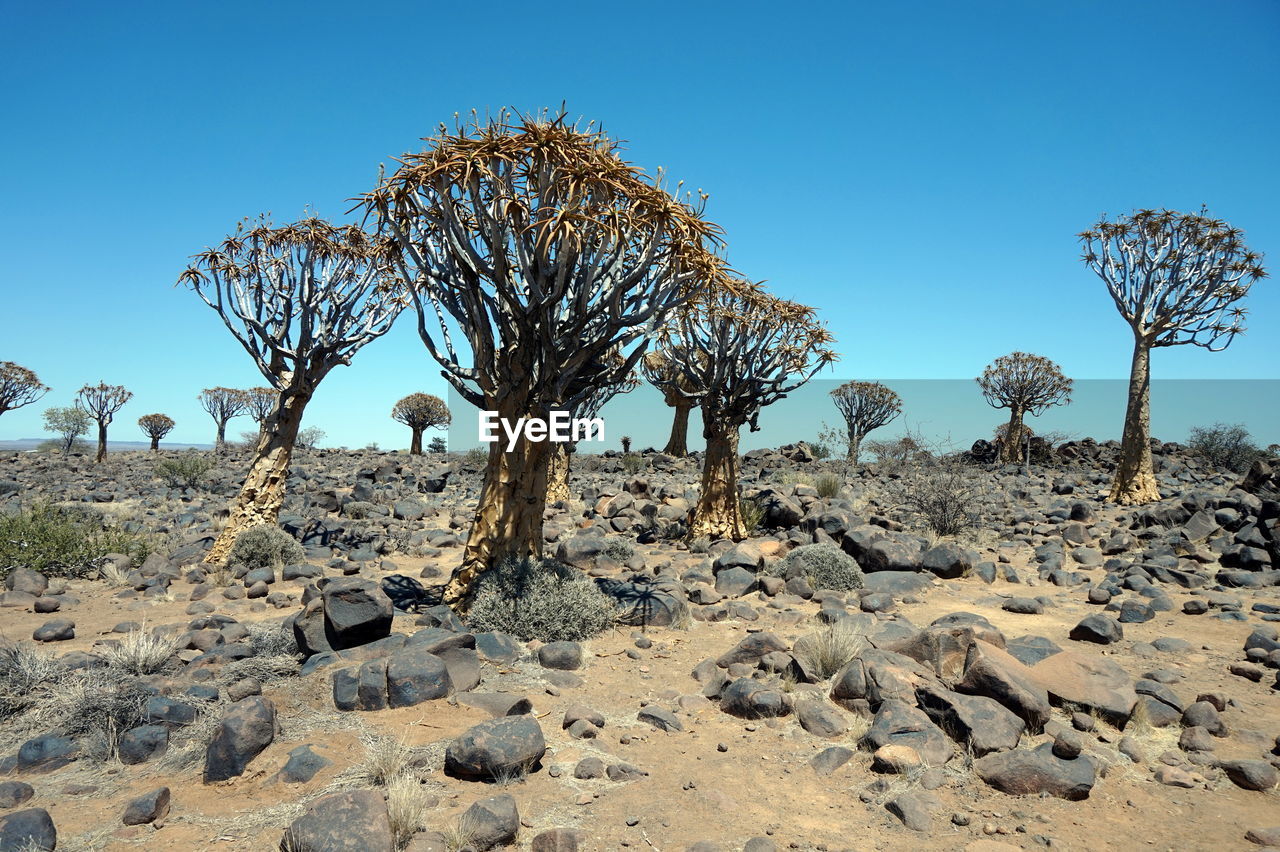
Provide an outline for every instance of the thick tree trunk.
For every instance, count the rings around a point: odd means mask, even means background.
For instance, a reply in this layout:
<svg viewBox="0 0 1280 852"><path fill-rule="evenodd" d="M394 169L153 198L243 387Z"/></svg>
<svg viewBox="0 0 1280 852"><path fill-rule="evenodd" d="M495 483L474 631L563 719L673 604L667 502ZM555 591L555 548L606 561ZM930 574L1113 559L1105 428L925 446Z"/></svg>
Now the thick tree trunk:
<svg viewBox="0 0 1280 852"><path fill-rule="evenodd" d="M279 408L264 423L264 433L257 446L254 459L226 525L204 560L208 564L224 564L239 533L251 527L263 524L275 525L282 505L291 459L305 408L311 397L311 392L286 392L281 394Z"/></svg>
<svg viewBox="0 0 1280 852"><path fill-rule="evenodd" d="M713 539L722 538L737 541L746 538L747 532L742 519L737 485L738 467L739 424L727 424L720 418L705 416L704 433L707 443L699 500L694 513L688 536L690 540L706 536Z"/></svg>
<svg viewBox="0 0 1280 852"><path fill-rule="evenodd" d="M571 453L569 444L565 442L554 442L548 458L548 475L547 496L546 500L548 504L558 501L568 501L572 499L569 483L570 461Z"/></svg>
<svg viewBox="0 0 1280 852"><path fill-rule="evenodd" d="M422 455L422 441L423 429L411 427L412 433L410 451L410 455Z"/></svg>
<svg viewBox="0 0 1280 852"><path fill-rule="evenodd" d="M678 457L688 456L687 438L690 413L693 406L686 404L675 404L675 408L673 423L669 439L663 453Z"/></svg>
<svg viewBox="0 0 1280 852"><path fill-rule="evenodd" d="M848 446L847 459L850 463L855 464L859 463L860 453L860 448L864 435L853 429L848 430Z"/></svg>
<svg viewBox="0 0 1280 852"><path fill-rule="evenodd" d="M153 436L151 439L150 450L153 452L158 452L159 446L159 438Z"/></svg>
<svg viewBox="0 0 1280 852"><path fill-rule="evenodd" d="M107 424L100 421L98 425L98 443L95 463L101 463L105 458L107 449Z"/></svg>
<svg viewBox="0 0 1280 852"><path fill-rule="evenodd" d="M225 452L225 439L226 421L218 421L215 444L215 453L221 454Z"/></svg>
<svg viewBox="0 0 1280 852"><path fill-rule="evenodd" d="M1150 411L1149 407L1150 375L1150 347L1147 341L1136 337L1132 363L1129 392L1121 449L1121 456L1108 500L1123 505L1141 504L1160 500L1160 493L1155 479L1153 460L1150 445Z"/></svg>
<svg viewBox="0 0 1280 852"><path fill-rule="evenodd" d="M1011 406L1010 415L1001 449L1001 462L1017 464L1023 462L1023 410Z"/></svg>
<svg viewBox="0 0 1280 852"><path fill-rule="evenodd" d="M469 604L475 581L482 573L507 558L542 557L543 514L546 505L549 458L555 443L547 441L528 441L522 435L514 448L506 453L505 438L490 444L489 457L477 510L460 567L454 571L444 593L445 602L464 610ZM523 416L547 417L545 412L528 412L524 405L493 406L502 419L512 422Z"/></svg>

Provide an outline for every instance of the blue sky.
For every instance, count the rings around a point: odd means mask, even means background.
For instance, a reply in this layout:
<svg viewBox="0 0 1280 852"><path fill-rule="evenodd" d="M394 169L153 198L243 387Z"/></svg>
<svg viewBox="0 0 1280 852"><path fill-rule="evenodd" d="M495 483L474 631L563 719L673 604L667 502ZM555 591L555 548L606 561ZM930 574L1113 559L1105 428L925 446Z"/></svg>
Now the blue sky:
<svg viewBox="0 0 1280 852"><path fill-rule="evenodd" d="M1280 263L1280 173L1274 157L1280 130L1280 5L1269 0L1198 2L751 3L545 4L342 4L338 3L8 3L0 47L7 130L0 138L5 204L0 205L0 308L7 316L0 357L32 368L55 390L37 405L0 416L0 439L39 436L41 409L70 403L81 384L103 380L135 390L111 436L138 441L137 416L159 410L177 419L174 441L209 441L214 427L194 399L202 387L261 384L249 359L209 308L173 282L191 254L223 237L241 216L270 211L278 222L299 216L307 204L335 219L373 182L377 168L462 110L567 105L628 142L629 159L711 193L708 215L726 228L733 265L783 296L817 306L834 334L842 360L826 378L951 379L975 377L991 359L1019 348L1049 356L1077 379L1126 376L1131 340L1100 282L1080 264L1074 235L1099 217L1147 206L1210 210L1246 230L1248 244ZM392 333L331 374L308 411L307 423L327 430L331 444L403 446L408 432L387 416L396 398L416 390L444 394L444 383L405 315ZM1280 284L1267 279L1251 294L1249 332L1221 354L1182 346L1155 353L1155 378L1277 378Z"/></svg>

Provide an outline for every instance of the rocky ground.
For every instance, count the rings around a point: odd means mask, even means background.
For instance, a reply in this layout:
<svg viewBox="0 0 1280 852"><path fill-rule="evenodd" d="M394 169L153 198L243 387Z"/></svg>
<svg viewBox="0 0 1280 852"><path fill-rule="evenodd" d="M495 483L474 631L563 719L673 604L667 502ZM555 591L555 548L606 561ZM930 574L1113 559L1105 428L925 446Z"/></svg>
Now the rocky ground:
<svg viewBox="0 0 1280 852"><path fill-rule="evenodd" d="M478 467L463 458L345 451L306 452L296 463L282 525L305 546L305 560L279 570L207 572L198 563L225 515L246 459L229 456L195 488L165 485L148 453L114 454L105 464L24 453L0 454L0 500L12 509L41 500L83 504L150 542L150 556L112 558L93 579L9 571L0 607L8 676L0 696L0 849L57 849L391 850L398 834L412 851L515 847L535 850L1224 849L1280 846L1277 542L1278 477L1264 462L1249 479L1207 468L1172 444L1156 448L1163 502L1130 510L1102 503L1115 446L1073 442L1030 469L973 464L962 469L960 491L979 523L955 536L939 537L901 504L910 491L937 485L935 467L845 467L812 460L801 446L747 454L742 482L764 513L749 541L683 544L679 527L696 495L699 461L652 454L575 459L573 503L547 509L547 551L592 576L618 601L619 626L587 642L540 645L470 628L432 600L430 589L458 563L479 484ZM865 589L836 593L775 571L792 548L815 543L836 545L865 571ZM137 645L152 634L174 639L178 653L141 668Z"/></svg>

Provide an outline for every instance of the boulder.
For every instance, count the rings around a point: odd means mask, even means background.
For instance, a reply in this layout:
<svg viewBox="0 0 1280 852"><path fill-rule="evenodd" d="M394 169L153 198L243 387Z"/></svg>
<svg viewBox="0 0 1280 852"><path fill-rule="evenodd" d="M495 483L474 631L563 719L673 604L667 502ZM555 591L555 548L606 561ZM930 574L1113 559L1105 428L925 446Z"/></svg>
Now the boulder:
<svg viewBox="0 0 1280 852"><path fill-rule="evenodd" d="M393 852L395 844L386 803L381 793L373 790L348 790L325 795L311 802L303 815L293 822L285 834L290 852Z"/></svg>
<svg viewBox="0 0 1280 852"><path fill-rule="evenodd" d="M508 794L489 797L475 802L463 813L460 822L467 830L469 839L467 846L480 852L509 844L515 840L520 828L520 819L515 799Z"/></svg>
<svg viewBox="0 0 1280 852"><path fill-rule="evenodd" d="M927 683L915 690L919 705L932 721L962 744L967 744L976 756L1016 748L1025 727L1024 721L994 699L977 695L966 695Z"/></svg>
<svg viewBox="0 0 1280 852"><path fill-rule="evenodd" d="M1096 780L1097 766L1092 758L1082 755L1072 759L1064 759L1054 755L1054 743L1045 743L1033 749L1017 749L987 756L975 761L974 770L983 781L998 790L1013 795L1032 795L1044 793L1075 802L1087 798Z"/></svg>
<svg viewBox="0 0 1280 852"><path fill-rule="evenodd" d="M471 728L450 743L445 753L445 768L450 774L469 779L492 780L511 774L526 774L538 764L546 750L545 740L537 720L527 715L501 717L483 722Z"/></svg>
<svg viewBox="0 0 1280 852"><path fill-rule="evenodd" d="M131 800L126 807L122 817L123 825L136 825L151 824L163 819L169 813L170 805L170 791L168 787L161 787Z"/></svg>
<svg viewBox="0 0 1280 852"><path fill-rule="evenodd" d="M207 748L203 779L206 784L226 780L243 774L249 762L271 744L278 730L275 707L270 700L262 696L252 696L227 706Z"/></svg>
<svg viewBox="0 0 1280 852"><path fill-rule="evenodd" d="M354 577L345 577L332 580L323 587L322 596L327 639L334 650L357 647L390 635L394 609L393 603L378 583Z"/></svg>
<svg viewBox="0 0 1280 852"><path fill-rule="evenodd" d="M860 744L866 749L873 752L887 745L903 745L912 747L929 766L942 766L952 757L952 746L945 733L936 726L924 712L903 701L891 699L882 703Z"/></svg>
<svg viewBox="0 0 1280 852"><path fill-rule="evenodd" d="M0 850L19 852L53 852L57 846L57 831L49 814L44 808L32 808L11 813L0 818Z"/></svg>

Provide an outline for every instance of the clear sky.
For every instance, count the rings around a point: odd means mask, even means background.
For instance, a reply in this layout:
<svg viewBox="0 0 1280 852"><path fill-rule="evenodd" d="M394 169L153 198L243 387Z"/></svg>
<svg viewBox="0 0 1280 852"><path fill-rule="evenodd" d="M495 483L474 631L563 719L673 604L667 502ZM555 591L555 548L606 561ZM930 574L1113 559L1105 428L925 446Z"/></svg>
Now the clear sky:
<svg viewBox="0 0 1280 852"><path fill-rule="evenodd" d="M301 216L305 206L338 219L386 163L460 111L566 105L627 142L629 159L711 193L708 215L728 231L730 262L782 296L815 305L835 336L842 361L825 378L956 379L975 377L992 358L1020 348L1050 357L1077 379L1126 377L1132 340L1098 279L1081 265L1075 235L1099 217L1140 207L1209 208L1241 229L1280 277L1280 4L1273 0L845 3L332 3L9 3L0 30L0 84L5 92L0 219L0 358L32 367L54 390L39 404L0 417L0 439L39 437L42 409L71 403L79 386L104 380L136 392L111 431L113 439L142 440L136 418L159 410L177 419L174 441L208 442L214 426L194 400L202 387L262 384L248 356L194 294L173 285L189 255L222 238L240 217L270 211L278 222ZM408 431L387 416L396 398L420 390L444 395L445 385L405 314L395 330L327 378L306 417L336 444L405 446ZM1249 332L1221 354L1184 346L1155 353L1155 378L1277 378L1280 282L1267 279L1253 288Z"/></svg>

